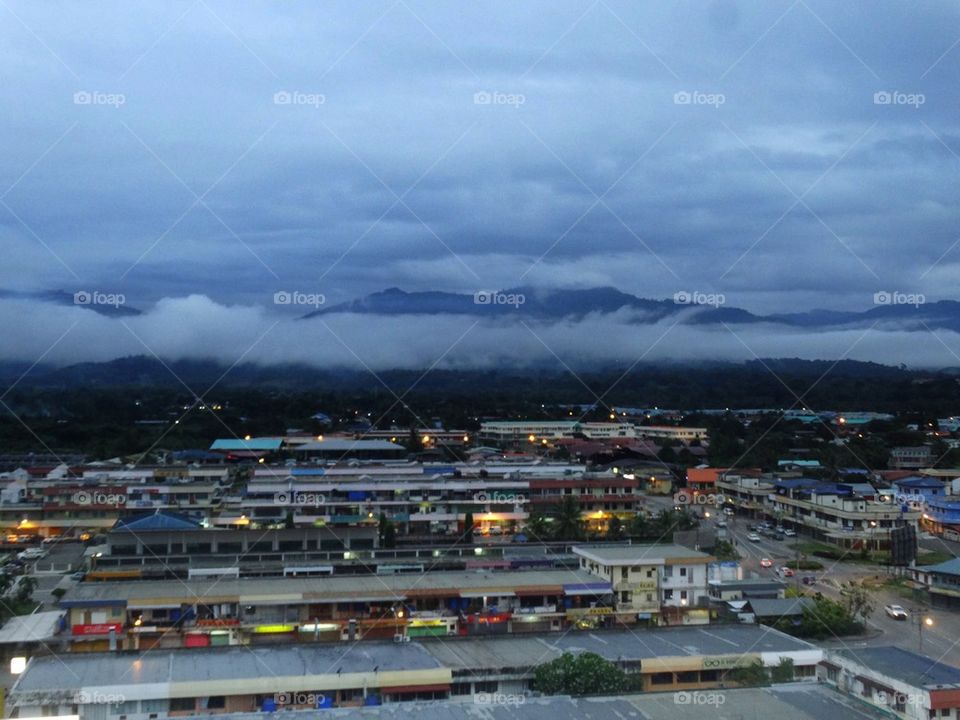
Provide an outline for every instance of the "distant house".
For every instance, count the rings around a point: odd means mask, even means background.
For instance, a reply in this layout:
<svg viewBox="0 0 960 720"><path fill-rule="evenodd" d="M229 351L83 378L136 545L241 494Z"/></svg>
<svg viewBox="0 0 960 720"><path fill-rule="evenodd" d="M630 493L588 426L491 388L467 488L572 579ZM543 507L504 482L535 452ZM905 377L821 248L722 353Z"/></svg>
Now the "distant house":
<svg viewBox="0 0 960 720"><path fill-rule="evenodd" d="M918 469L928 467L934 463L933 451L930 446L922 445L924 446L896 447L891 450L890 457L890 467L896 469Z"/></svg>

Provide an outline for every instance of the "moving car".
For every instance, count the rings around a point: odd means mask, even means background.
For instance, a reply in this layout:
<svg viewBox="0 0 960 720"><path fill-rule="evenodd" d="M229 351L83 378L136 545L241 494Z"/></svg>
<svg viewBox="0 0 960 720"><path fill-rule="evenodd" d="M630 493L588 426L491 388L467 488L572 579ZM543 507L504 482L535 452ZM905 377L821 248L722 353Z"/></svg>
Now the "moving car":
<svg viewBox="0 0 960 720"><path fill-rule="evenodd" d="M884 610L888 617L897 620L907 620L909 616L907 611L902 606L895 604L885 605Z"/></svg>
<svg viewBox="0 0 960 720"><path fill-rule="evenodd" d="M779 572L782 577L793 577L795 574L794 570L788 567L784 566L779 568Z"/></svg>
<svg viewBox="0 0 960 720"><path fill-rule="evenodd" d="M765 568L769 568L773 566L773 562L771 559L767 558L761 558L760 563L761 567Z"/></svg>
<svg viewBox="0 0 960 720"><path fill-rule="evenodd" d="M716 521L716 526L720 528L724 528L728 526L726 521L721 519Z"/></svg>
<svg viewBox="0 0 960 720"><path fill-rule="evenodd" d="M758 542L760 541L760 537L757 533L753 532L748 534L748 539L752 542Z"/></svg>
<svg viewBox="0 0 960 720"><path fill-rule="evenodd" d="M802 577L802 583L805 585L811 585L816 584L817 580L816 576L808 575Z"/></svg>

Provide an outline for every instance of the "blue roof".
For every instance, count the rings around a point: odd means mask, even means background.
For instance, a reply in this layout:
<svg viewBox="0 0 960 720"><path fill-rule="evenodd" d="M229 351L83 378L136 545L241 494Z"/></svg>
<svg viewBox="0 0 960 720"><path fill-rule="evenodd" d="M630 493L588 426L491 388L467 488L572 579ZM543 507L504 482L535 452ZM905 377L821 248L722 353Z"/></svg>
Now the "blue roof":
<svg viewBox="0 0 960 720"><path fill-rule="evenodd" d="M175 460L186 461L196 461L219 460L223 459L222 455L204 450L196 449L176 451L171 454Z"/></svg>
<svg viewBox="0 0 960 720"><path fill-rule="evenodd" d="M228 451L276 451L280 449L283 440L278 438L253 438L249 440L227 439L218 439L211 445L210 450Z"/></svg>
<svg viewBox="0 0 960 720"><path fill-rule="evenodd" d="M954 558L952 559L935 565L927 566L917 566L917 571L929 572L952 575L960 575L960 558Z"/></svg>
<svg viewBox="0 0 960 720"><path fill-rule="evenodd" d="M780 479L775 482L775 487L778 487L787 489L810 488L818 486L820 482L816 480L808 478L795 478L793 479Z"/></svg>
<svg viewBox="0 0 960 720"><path fill-rule="evenodd" d="M791 459L782 459L778 461L778 466L785 466L794 465L799 467L816 468L821 467L819 460Z"/></svg>
<svg viewBox="0 0 960 720"><path fill-rule="evenodd" d="M128 518L120 519L113 528L114 531L127 531L134 532L196 529L200 527L199 523L186 516L180 514L157 511Z"/></svg>
<svg viewBox="0 0 960 720"><path fill-rule="evenodd" d="M942 481L933 478L917 477L912 477L894 481L893 484L899 487L924 488L939 488L943 487Z"/></svg>
<svg viewBox="0 0 960 720"><path fill-rule="evenodd" d="M888 677L896 678L916 687L960 684L960 669L940 662L932 658L894 646L875 647L837 651L852 660Z"/></svg>

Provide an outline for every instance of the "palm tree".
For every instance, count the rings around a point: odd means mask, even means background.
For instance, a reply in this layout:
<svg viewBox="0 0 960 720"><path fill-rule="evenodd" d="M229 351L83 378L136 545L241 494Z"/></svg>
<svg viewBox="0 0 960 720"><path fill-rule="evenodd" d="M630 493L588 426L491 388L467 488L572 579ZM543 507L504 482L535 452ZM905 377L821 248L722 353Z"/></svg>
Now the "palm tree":
<svg viewBox="0 0 960 720"><path fill-rule="evenodd" d="M547 540L551 529L547 519L542 513L535 513L529 517L525 526L525 532L529 535L531 540L538 541L542 541Z"/></svg>
<svg viewBox="0 0 960 720"><path fill-rule="evenodd" d="M580 540L583 536L583 520L578 499L572 495L564 496L559 506L556 520L555 531L556 538L562 540Z"/></svg>

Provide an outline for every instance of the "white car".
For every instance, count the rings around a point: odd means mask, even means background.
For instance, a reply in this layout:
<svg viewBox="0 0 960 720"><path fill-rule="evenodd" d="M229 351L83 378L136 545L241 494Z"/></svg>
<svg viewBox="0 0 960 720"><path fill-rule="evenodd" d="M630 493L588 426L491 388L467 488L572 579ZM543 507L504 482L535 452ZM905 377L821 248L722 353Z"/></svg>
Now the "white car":
<svg viewBox="0 0 960 720"><path fill-rule="evenodd" d="M48 555L47 551L40 548L30 548L21 552L17 555L18 559L25 560L36 560L44 558Z"/></svg>
<svg viewBox="0 0 960 720"><path fill-rule="evenodd" d="M783 534L787 537L796 537L797 533L794 530L790 529L784 529Z"/></svg>
<svg viewBox="0 0 960 720"><path fill-rule="evenodd" d="M746 537L752 542L759 542L761 538L760 538L759 534L755 533L756 532L752 532Z"/></svg>
<svg viewBox="0 0 960 720"><path fill-rule="evenodd" d="M900 605L892 604L884 606L884 610L888 617L897 620L907 620L909 616L908 612Z"/></svg>

